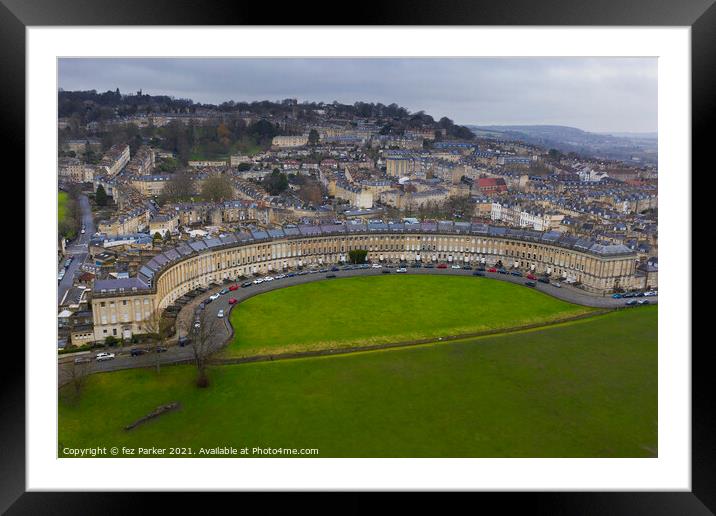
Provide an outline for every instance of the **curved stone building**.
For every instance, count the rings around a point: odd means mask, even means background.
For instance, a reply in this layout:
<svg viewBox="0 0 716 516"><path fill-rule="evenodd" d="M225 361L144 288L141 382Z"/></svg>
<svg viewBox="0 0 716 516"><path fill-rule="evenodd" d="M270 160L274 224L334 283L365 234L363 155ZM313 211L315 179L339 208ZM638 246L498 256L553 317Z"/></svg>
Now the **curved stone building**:
<svg viewBox="0 0 716 516"><path fill-rule="evenodd" d="M548 274L557 279L580 283L586 291L604 294L614 289L635 287L636 253L623 245L602 245L590 240L572 237L555 231L542 232L459 222L445 222L409 224L383 223L287 226L281 229L234 233L212 238L184 242L158 255L141 267L138 276L130 279L97 280L93 286L92 305L96 341L108 336L125 337L146 331L146 321L155 310L162 310L189 291L212 282L306 266L341 263L348 260L349 250L367 249L370 261L448 262L491 266L500 261L506 269L515 267L538 274Z"/></svg>

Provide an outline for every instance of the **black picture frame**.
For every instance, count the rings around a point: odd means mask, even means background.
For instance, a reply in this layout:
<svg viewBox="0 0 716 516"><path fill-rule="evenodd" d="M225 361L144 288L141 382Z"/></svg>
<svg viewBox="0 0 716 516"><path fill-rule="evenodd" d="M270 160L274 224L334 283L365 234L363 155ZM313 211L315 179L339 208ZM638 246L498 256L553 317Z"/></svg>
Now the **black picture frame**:
<svg viewBox="0 0 716 516"><path fill-rule="evenodd" d="M142 25L248 25L257 22L274 25L317 24L315 13L335 13L335 19L323 23L330 25L402 25L657 26L690 26L692 39L692 154L694 163L705 163L713 145L709 145L707 129L716 126L716 7L713 0L670 2L659 0L565 0L472 2L468 0L432 1L406 1L365 5L353 4L355 8L340 11L330 2L298 3L271 10L260 3L243 4L213 1L169 0L0 0L0 53L4 69L0 100L0 112L5 125L5 151L21 158L18 166L24 166L25 102L25 30L27 26ZM528 507L532 514L712 514L716 509L716 430L714 426L713 377L705 345L693 345L692 350L692 486L691 492L533 493L480 493L478 497L499 503L502 510ZM25 487L25 385L24 350L16 344L3 349L3 360L16 366L5 368L2 376L2 438L0 442L0 509L10 514L42 514L46 513L103 514L146 512L148 499L159 498L166 512L173 504L187 509L194 494L186 493L163 496L159 494L127 495L123 493L27 493ZM361 499L355 493L343 502L341 513L372 505L377 502L371 495ZM315 505L314 496L308 495L293 499L292 503ZM409 501L425 506L421 496L413 495ZM240 494L245 499L256 495Z"/></svg>

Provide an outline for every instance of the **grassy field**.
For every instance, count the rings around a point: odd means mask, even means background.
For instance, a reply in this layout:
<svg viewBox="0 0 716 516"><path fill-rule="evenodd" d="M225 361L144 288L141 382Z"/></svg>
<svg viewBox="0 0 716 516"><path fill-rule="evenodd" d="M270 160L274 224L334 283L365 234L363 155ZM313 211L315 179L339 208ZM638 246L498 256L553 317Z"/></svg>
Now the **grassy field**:
<svg viewBox="0 0 716 516"><path fill-rule="evenodd" d="M190 447L197 457L201 447L233 446L237 449L249 448L248 456L255 456L253 448L318 448L320 457L649 457L657 455L657 307L649 306L615 312L537 330L453 342L334 356L213 367L210 372L211 386L201 391L194 386L196 371L190 366L164 367L159 375L150 370L134 370L92 375L79 399L66 389L59 394L59 455L65 447L125 446L137 452L140 447ZM127 432L122 428L164 403L181 402L181 408Z"/></svg>
<svg viewBox="0 0 716 516"><path fill-rule="evenodd" d="M65 218L67 214L67 210L68 194L65 192L58 192L58 223L61 223Z"/></svg>
<svg viewBox="0 0 716 516"><path fill-rule="evenodd" d="M452 335L458 335L542 322L589 312L591 308L571 304L523 286L476 277L417 275L393 275L358 277L329 281L323 281L290 287L255 296L239 304L231 313L231 321L236 332L233 342L225 350L225 356L243 356L378 344Z"/></svg>
<svg viewBox="0 0 716 516"><path fill-rule="evenodd" d="M213 152L207 149L206 146L196 146L192 148L189 158L191 160L229 160L230 155L237 154L242 154L253 155L262 151L261 146L256 143L253 139L247 137L243 139L235 141L230 147L228 152Z"/></svg>

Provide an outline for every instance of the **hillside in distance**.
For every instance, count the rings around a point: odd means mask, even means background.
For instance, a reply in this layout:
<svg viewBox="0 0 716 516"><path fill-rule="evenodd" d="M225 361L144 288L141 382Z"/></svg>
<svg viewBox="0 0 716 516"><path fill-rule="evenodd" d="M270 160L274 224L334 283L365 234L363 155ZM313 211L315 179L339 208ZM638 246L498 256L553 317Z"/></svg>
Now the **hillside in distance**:
<svg viewBox="0 0 716 516"><path fill-rule="evenodd" d="M633 163L657 164L658 152L658 142L657 133L615 133L611 134L587 132L573 127L553 125L489 125L485 126L467 125L479 137L503 140L516 140L550 149L554 148L564 153L574 152L586 157L617 160Z"/></svg>

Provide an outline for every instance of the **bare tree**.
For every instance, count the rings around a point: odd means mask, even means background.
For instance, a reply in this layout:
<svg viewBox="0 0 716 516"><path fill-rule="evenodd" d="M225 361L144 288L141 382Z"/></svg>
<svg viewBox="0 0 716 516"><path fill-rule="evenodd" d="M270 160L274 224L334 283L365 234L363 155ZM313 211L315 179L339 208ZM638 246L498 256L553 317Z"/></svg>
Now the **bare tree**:
<svg viewBox="0 0 716 516"><path fill-rule="evenodd" d="M225 175L211 175L204 180L202 184L202 196L205 200L216 201L221 201L233 198L234 196L234 189L230 178Z"/></svg>
<svg viewBox="0 0 716 516"><path fill-rule="evenodd" d="M155 307L150 316L145 322L145 327L151 338L148 348L149 352L154 354L156 372L160 374L160 350L165 349L167 340L170 336L173 323L170 319L162 317L161 310Z"/></svg>
<svg viewBox="0 0 716 516"><path fill-rule="evenodd" d="M208 386L207 367L211 357L220 347L224 328L224 323L223 319L213 316L203 309L199 309L193 322L191 322L191 331L188 333L190 337L190 343L193 350L195 363L198 371L197 386L203 388Z"/></svg>
<svg viewBox="0 0 716 516"><path fill-rule="evenodd" d="M78 360L74 360L62 368L64 371L69 384L70 382L73 386L75 395L79 397L84 386L89 373L90 363L89 359L84 360L80 359Z"/></svg>
<svg viewBox="0 0 716 516"><path fill-rule="evenodd" d="M167 182L160 198L162 202L177 202L193 197L195 188L194 180L190 172L186 170L182 170L174 173L169 181Z"/></svg>

